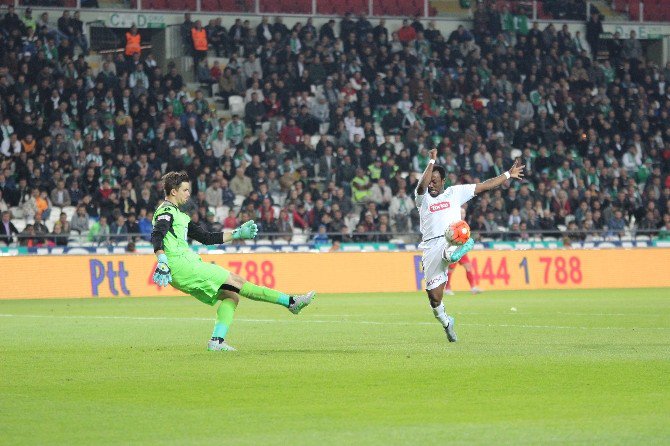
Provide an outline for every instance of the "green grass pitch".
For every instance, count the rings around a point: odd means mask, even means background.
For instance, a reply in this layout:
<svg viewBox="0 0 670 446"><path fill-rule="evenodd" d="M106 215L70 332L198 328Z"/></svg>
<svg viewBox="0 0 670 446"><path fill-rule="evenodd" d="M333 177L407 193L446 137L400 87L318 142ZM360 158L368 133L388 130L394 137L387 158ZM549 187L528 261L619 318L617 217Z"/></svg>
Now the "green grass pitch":
<svg viewBox="0 0 670 446"><path fill-rule="evenodd" d="M667 444L670 440L670 292L666 289L628 290L493 292L474 297L462 292L445 300L448 313L455 315L459 343L448 344L422 293L347 295L322 295L298 317L277 306L243 300L227 340L240 351L232 353L206 352L205 347L213 325L214 310L190 298L141 298L109 300L0 301L0 444L59 444L76 445L129 444L317 445L412 444Z"/></svg>

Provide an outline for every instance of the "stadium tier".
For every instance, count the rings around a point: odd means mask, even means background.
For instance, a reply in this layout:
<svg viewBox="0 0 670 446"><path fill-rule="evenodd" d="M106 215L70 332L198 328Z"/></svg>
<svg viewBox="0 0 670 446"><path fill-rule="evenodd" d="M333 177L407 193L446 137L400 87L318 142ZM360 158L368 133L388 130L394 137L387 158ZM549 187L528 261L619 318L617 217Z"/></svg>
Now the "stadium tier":
<svg viewBox="0 0 670 446"><path fill-rule="evenodd" d="M438 149L438 163L446 167L446 185L482 180L508 169L515 158L526 164L526 180L486 194L467 208L466 218L481 243L657 243L670 235L670 124L670 64L634 33L604 34L602 21L593 19L582 29L528 21L523 3L489 2L472 5L473 21L448 30L443 24L417 18L392 23L348 13L342 19L292 19L289 27L279 18L246 17L227 23L214 19L196 25L197 17L186 17L176 34L182 57L167 64L151 46L147 31L105 28L107 40L86 35L101 29L85 26L77 12L12 8L2 15L0 38L0 207L5 222L0 243L23 249L134 245L147 250L152 212L162 198L160 178L166 171L186 169L193 181L193 198L188 209L196 223L209 230L233 227L252 218L258 222L266 242L277 249L325 248L334 242L415 247L419 221L413 194L431 149ZM308 13L313 5L309 1L260 1L262 11ZM422 15L423 2L372 2L386 14ZM320 13L365 12L369 2L316 2ZM254 2L203 0L199 6L206 11L250 11ZM143 8L190 10L196 3L146 0ZM543 16L562 16L558 2L541 2Z"/></svg>

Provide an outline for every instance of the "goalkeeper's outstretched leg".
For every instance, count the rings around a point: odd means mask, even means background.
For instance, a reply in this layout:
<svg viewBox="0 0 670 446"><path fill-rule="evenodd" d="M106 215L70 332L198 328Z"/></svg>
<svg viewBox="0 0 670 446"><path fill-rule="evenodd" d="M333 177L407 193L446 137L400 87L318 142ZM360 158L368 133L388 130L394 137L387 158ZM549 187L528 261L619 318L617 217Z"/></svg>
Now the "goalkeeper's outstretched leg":
<svg viewBox="0 0 670 446"><path fill-rule="evenodd" d="M305 307L309 305L317 293L313 291L300 295L289 295L279 291L251 283L236 274L230 273L225 283L221 286L218 298L221 302L217 311L217 317L213 333L208 345L208 351L228 351L235 350L226 343L225 339L233 318L234 312L239 302L239 295L253 300L271 303L286 307L291 313L298 314Z"/></svg>

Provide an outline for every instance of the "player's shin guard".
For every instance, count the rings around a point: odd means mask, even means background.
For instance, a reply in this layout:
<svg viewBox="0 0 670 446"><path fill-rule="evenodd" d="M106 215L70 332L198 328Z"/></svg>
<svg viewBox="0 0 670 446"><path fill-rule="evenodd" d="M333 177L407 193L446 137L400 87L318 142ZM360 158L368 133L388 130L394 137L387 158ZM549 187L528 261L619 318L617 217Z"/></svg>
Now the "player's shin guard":
<svg viewBox="0 0 670 446"><path fill-rule="evenodd" d="M290 304L290 296L284 293L265 287L254 284L250 282L246 282L239 291L239 294L247 298L254 300L278 304L288 308Z"/></svg>
<svg viewBox="0 0 670 446"><path fill-rule="evenodd" d="M445 308L443 303L439 303L441 304L437 307L433 308L433 312L436 319L446 328L449 324L448 316L447 315L445 311Z"/></svg>
<svg viewBox="0 0 670 446"><path fill-rule="evenodd" d="M217 310L217 317L212 336L212 338L219 338L224 339L232 322L237 303L231 299L224 299L220 304Z"/></svg>

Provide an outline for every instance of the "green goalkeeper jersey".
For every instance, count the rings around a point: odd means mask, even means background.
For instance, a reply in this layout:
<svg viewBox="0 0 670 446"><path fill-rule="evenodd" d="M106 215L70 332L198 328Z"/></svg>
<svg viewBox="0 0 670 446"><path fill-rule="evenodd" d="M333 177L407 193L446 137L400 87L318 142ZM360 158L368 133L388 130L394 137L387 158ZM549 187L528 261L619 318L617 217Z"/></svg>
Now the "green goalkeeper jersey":
<svg viewBox="0 0 670 446"><path fill-rule="evenodd" d="M154 227L161 221L167 221L170 225L169 229L163 239L163 249L168 257L181 256L193 252L188 243L188 237L189 225L191 221L189 215L181 211L172 203L165 201L157 208L152 221Z"/></svg>
<svg viewBox="0 0 670 446"><path fill-rule="evenodd" d="M162 250L167 257L172 276L172 286L185 293L189 294L210 305L214 305L218 300L220 288L227 280L230 274L227 270L217 265L207 262L203 262L199 255L191 249L188 243L188 239L193 239L205 245L219 244L223 243L223 233L219 232L210 233L191 221L189 215L181 211L172 203L166 201L157 208L154 216L151 240L155 252Z"/></svg>

